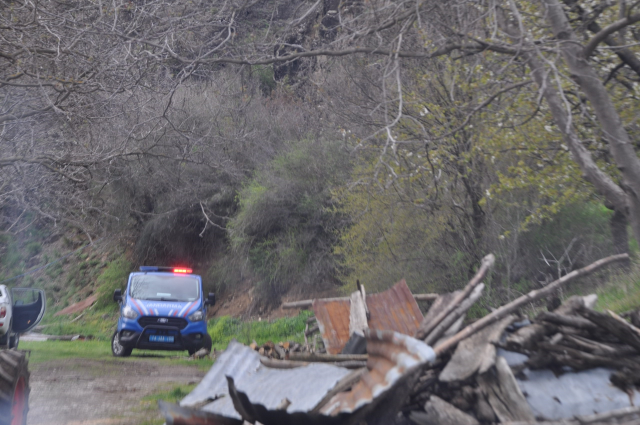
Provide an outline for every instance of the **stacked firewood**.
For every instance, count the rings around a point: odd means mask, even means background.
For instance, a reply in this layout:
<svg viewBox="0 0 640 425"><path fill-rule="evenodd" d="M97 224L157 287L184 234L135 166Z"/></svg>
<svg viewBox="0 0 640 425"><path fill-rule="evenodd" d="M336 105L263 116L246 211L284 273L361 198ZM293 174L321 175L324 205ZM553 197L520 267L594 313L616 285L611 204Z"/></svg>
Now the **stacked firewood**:
<svg viewBox="0 0 640 425"><path fill-rule="evenodd" d="M424 369L414 383L410 398L401 409L417 424L469 424L518 422L531 424L537 423L525 396L519 388L516 378L522 369L550 369L560 373L570 370L576 371L598 367L608 367L618 370L611 377L611 382L626 392L640 383L640 329L612 312L600 313L592 309L596 296L571 297L556 309L538 314L531 323L518 316L520 309L530 302L552 295L561 285L574 278L591 272L618 258L609 257L564 277L539 290L533 291L507 304L460 330L461 319L469 308L479 297L482 290L483 267L466 288L456 293L441 295L433 304L416 336L436 348L437 361ZM528 361L512 368L503 357L497 355L498 347L528 355Z"/></svg>
<svg viewBox="0 0 640 425"><path fill-rule="evenodd" d="M554 311L540 313L535 319L533 325L523 328L508 337L506 345L509 349L528 354L530 358L525 365L532 369L545 369L559 370L565 365L576 371L598 367L607 367L619 370L612 378L612 382L625 390L630 386L640 383L640 329L611 311L605 313L594 311L589 304L589 298L595 301L595 297L589 297L585 300L578 297L572 297Z"/></svg>
<svg viewBox="0 0 640 425"><path fill-rule="evenodd" d="M304 343L300 343L292 341L281 341L277 343L270 341L260 345L253 341L249 346L260 354L264 358L279 360L288 360L297 355L294 353L325 353L324 345L318 332L319 328L315 317L310 317L307 321L304 333Z"/></svg>

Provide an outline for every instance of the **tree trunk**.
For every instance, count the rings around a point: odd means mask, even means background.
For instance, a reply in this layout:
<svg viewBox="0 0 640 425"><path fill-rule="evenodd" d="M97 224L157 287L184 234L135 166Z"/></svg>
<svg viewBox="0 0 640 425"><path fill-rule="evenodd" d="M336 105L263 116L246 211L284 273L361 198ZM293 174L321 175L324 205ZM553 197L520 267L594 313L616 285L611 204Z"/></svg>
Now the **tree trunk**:
<svg viewBox="0 0 640 425"><path fill-rule="evenodd" d="M629 253L629 244L627 228L628 222L626 215L617 209L614 209L614 213L610 220L610 224L612 236L614 252L616 254Z"/></svg>
<svg viewBox="0 0 640 425"><path fill-rule="evenodd" d="M571 72L573 80L577 83L589 101L604 134L609 144L609 149L622 176L624 190L628 208L625 212L632 226L635 237L640 241L640 160L635 151L634 146L602 82L584 55L584 48L574 33L559 1L555 0L541 0L546 9L545 15L556 37L560 41L559 48Z"/></svg>

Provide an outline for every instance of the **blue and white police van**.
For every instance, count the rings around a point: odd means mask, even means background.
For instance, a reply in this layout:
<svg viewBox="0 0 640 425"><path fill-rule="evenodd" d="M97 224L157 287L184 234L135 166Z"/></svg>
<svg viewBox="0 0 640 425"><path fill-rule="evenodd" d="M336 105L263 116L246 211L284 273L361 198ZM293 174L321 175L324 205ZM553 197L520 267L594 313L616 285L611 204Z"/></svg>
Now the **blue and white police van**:
<svg viewBox="0 0 640 425"><path fill-rule="evenodd" d="M134 348L152 350L187 350L191 355L203 347L211 351L212 341L207 331L206 313L207 307L215 305L215 294L211 293L204 297L201 275L192 274L192 269L180 267L141 266L140 271L130 273L125 294L119 289L115 290L113 299L120 304L120 315L117 328L112 338L111 345L113 355L119 357L129 356Z"/></svg>

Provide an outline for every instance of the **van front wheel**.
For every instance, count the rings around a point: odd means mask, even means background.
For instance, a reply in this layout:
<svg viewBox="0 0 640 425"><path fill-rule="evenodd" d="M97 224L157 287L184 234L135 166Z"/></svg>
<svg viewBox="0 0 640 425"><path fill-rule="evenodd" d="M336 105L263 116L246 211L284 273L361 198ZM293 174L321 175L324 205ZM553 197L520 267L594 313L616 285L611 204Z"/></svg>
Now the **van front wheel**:
<svg viewBox="0 0 640 425"><path fill-rule="evenodd" d="M132 348L128 348L121 345L119 341L119 335L117 330L112 337L111 346L112 352L115 357L126 357L130 356L132 352Z"/></svg>
<svg viewBox="0 0 640 425"><path fill-rule="evenodd" d="M212 350L212 340L211 336L207 333L208 334L205 334L203 342L203 348L207 349L210 353Z"/></svg>

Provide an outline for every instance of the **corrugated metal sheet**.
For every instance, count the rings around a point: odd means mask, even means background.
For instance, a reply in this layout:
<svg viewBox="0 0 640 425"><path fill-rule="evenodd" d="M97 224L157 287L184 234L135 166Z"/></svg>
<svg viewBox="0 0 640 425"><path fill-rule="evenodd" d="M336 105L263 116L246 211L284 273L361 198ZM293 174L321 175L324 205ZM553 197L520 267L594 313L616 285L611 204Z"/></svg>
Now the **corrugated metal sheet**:
<svg viewBox="0 0 640 425"><path fill-rule="evenodd" d="M323 414L333 416L345 413L352 413L367 404L374 404L374 399L378 402L406 377L410 375L423 365L434 362L437 357L433 349L420 340L394 332L369 329L365 333L369 358L367 365L368 372L364 374L361 380L349 392L341 393L335 396L320 410Z"/></svg>
<svg viewBox="0 0 640 425"><path fill-rule="evenodd" d="M339 354L349 339L350 300L330 301L324 301L320 299L314 301L312 306L326 350L331 354Z"/></svg>
<svg viewBox="0 0 640 425"><path fill-rule="evenodd" d="M367 295L366 301L370 314L368 324L371 329L394 331L407 335L414 335L424 317L404 279L391 288L381 293ZM341 352L349 339L349 320L350 300L330 301L314 300L312 307L315 314L324 343L328 353L337 354Z"/></svg>
<svg viewBox="0 0 640 425"><path fill-rule="evenodd" d="M239 377L256 372L261 366L259 354L252 349L232 339L225 351L218 357L212 367L195 389L180 402L180 406L186 407L201 406L205 404L202 410L227 417L240 420L242 418L235 409L229 395L226 376Z"/></svg>
<svg viewBox="0 0 640 425"><path fill-rule="evenodd" d="M436 359L432 349L421 341L395 332L385 331L367 330L366 334L369 351L368 369L351 391L336 395L317 413L310 413L317 405L330 388L327 384L328 369L311 374L308 368L298 368L285 371L281 370L260 371L252 377L240 377L229 380L230 393L236 407L247 421L253 422L257 421L265 425L320 424L324 425L357 423L361 420L378 419L374 422L379 423L382 415L395 415L404 399L403 391L410 391L411 385L405 385L408 378L417 377L416 371L421 366ZM277 409L285 398L293 403L285 410ZM306 394L298 395L286 390L289 385L295 390ZM302 400L294 409L295 402L287 394ZM398 395L396 404L386 402Z"/></svg>
<svg viewBox="0 0 640 425"><path fill-rule="evenodd" d="M276 409L285 398L291 402L283 413L306 412L316 406L336 384L340 379L352 372L348 369L326 364L318 363L290 370L274 369L262 366L258 352L233 340L216 361L213 366L196 388L181 401L180 406L200 408L204 412L199 416L190 414L188 409L171 408L168 404L163 411L168 421L187 424L200 424L203 419L209 418L212 424L222 423L223 418L241 421L242 417L229 394L228 377L232 379L241 391L268 409Z"/></svg>
<svg viewBox="0 0 640 425"><path fill-rule="evenodd" d="M375 294L367 295L366 302L371 314L369 321L369 327L372 329L394 331L406 335L413 336L421 323L423 316L418 305L404 279L391 288L381 293Z"/></svg>
<svg viewBox="0 0 640 425"><path fill-rule="evenodd" d="M170 403L159 401L158 403L160 410L167 420L167 425L240 425L244 422L243 420L233 419L222 416L201 410L185 407Z"/></svg>

